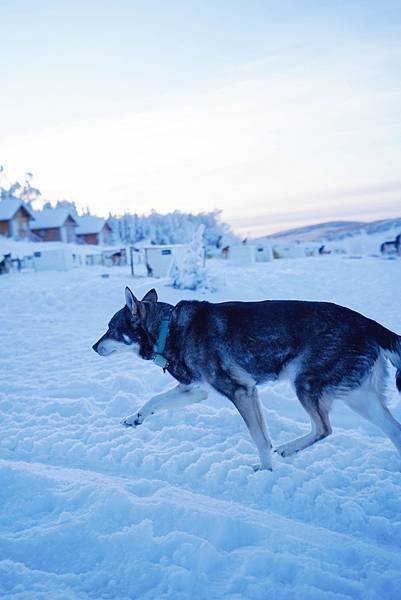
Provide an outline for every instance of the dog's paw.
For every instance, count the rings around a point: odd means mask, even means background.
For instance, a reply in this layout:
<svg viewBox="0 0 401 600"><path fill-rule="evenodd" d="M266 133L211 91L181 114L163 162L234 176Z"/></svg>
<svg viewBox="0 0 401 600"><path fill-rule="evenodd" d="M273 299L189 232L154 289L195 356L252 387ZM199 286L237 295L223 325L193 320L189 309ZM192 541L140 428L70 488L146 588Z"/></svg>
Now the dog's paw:
<svg viewBox="0 0 401 600"><path fill-rule="evenodd" d="M268 466L263 467L262 465L258 464L256 465L252 465L252 468L254 472L263 471L268 471L272 472L273 470L271 466L268 467Z"/></svg>
<svg viewBox="0 0 401 600"><path fill-rule="evenodd" d="M142 423L144 419L142 415L139 412L132 415L126 417L121 420L121 424L128 427L136 427Z"/></svg>
<svg viewBox="0 0 401 600"><path fill-rule="evenodd" d="M299 450L290 444L282 444L284 445L278 447L273 451L278 454L282 457L285 458L290 456L294 454Z"/></svg>

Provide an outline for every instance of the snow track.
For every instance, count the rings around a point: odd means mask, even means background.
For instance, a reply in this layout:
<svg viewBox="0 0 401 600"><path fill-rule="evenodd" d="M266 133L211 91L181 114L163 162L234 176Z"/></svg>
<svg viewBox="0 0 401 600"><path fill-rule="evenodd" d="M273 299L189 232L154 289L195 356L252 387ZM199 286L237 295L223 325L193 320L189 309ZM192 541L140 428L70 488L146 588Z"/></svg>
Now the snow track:
<svg viewBox="0 0 401 600"><path fill-rule="evenodd" d="M249 589L250 597L262 597L268 591L281 587L280 598L292 597L293 585L297 585L297 597L319 597L334 586L346 597L395 597L401 582L399 549L385 549L377 561L375 545L357 541L354 537L293 521L268 510L246 509L241 504L183 490L160 481L140 480L133 482L128 478L86 470L59 468L36 463L0 461L6 483L23 488L27 483L36 494L26 508L32 507L37 515L39 498L42 504L40 512L47 515L38 528L36 522L24 526L28 558L24 566L33 572L59 567L58 545L62 544L63 571L58 573L60 584L80 585L83 573L87 578L88 595L94 597L147 597L160 597L173 591L175 578L169 575L178 571L188 586L182 597L190 590L192 578L204 585L197 598L219 597L234 590ZM87 575L88 569L95 567L100 557L106 573L113 574L106 590L96 584L98 573ZM20 523L14 522L11 531L3 541L3 549L11 554L19 543ZM164 556L163 572L158 587L154 588L154 563L159 563ZM69 540L73 542L70 556L64 555ZM370 595L365 595L363 581L370 584ZM89 519L82 520L82 513L90 515Z"/></svg>
<svg viewBox="0 0 401 600"><path fill-rule="evenodd" d="M227 401L212 392L207 402L173 413L159 413L136 429L123 429L118 419L138 408L148 398L173 384L172 380L151 364L123 355L102 359L89 349L104 329L112 313L122 305L124 284L133 284L122 270L112 270L110 279L102 279L97 268L66 273L13 275L0 278L2 321L0 412L1 423L0 498L0 593L2 598L232 598L319 599L324 598L397 599L401 588L401 459L382 434L340 405L333 412L334 435L295 457L275 460L274 473L252 472L256 452L239 416ZM398 261L322 259L280 261L245 269L214 267L220 290L210 300L278 298L330 299L356 309L400 332L399 308L394 301L401 293ZM260 390L274 444L279 444L307 430L307 420L286 383ZM173 302L187 295L158 283L160 298ZM388 386L393 413L401 419L399 397L391 380ZM133 288L140 294L156 283L138 279ZM381 296L372 292L372 277Z"/></svg>

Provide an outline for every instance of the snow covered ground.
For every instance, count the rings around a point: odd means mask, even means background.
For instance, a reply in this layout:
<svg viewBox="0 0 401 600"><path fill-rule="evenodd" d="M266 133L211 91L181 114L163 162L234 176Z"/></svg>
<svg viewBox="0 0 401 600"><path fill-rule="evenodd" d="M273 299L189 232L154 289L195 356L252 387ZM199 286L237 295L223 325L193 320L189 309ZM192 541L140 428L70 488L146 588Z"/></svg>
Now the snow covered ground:
<svg viewBox="0 0 401 600"><path fill-rule="evenodd" d="M401 460L391 443L377 430L339 404L333 411L334 435L293 458L275 459L274 472L254 472L250 466L256 462L256 452L242 421L229 402L212 392L206 402L179 411L152 416L138 429L126 429L118 422L122 416L133 412L150 396L173 385L171 378L154 365L124 354L102 359L90 347L104 331L111 315L123 304L123 288L128 283L139 295L155 284L161 299L172 302L196 296L213 300L296 298L335 301L360 311L401 333L401 260L322 258L281 260L245 268L230 267L220 260L210 266L219 291L205 295L175 290L162 281L129 278L128 269L109 269L110 278L101 278L106 269L95 267L67 272L10 274L0 277L1 458L0 463L0 598L69 599L101 598L242 599L399 599L401 587ZM307 430L307 418L286 383L260 389L274 443L281 443ZM393 412L401 421L401 406L392 375L388 393Z"/></svg>

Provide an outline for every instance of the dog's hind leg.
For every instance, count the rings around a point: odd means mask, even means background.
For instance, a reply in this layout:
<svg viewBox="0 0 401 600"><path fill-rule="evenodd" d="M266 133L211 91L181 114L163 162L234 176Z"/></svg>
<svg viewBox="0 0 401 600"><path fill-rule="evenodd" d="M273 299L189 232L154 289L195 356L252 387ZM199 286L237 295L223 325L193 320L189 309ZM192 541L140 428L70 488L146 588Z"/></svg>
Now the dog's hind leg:
<svg viewBox="0 0 401 600"><path fill-rule="evenodd" d="M167 391L153 397L147 402L143 406L140 410L132 415L126 417L120 422L127 426L137 426L141 424L146 417L160 411L184 407L188 405L200 402L207 398L207 392L194 385L190 385L178 384L177 386Z"/></svg>
<svg viewBox="0 0 401 600"><path fill-rule="evenodd" d="M392 415L385 404L384 395L372 387L368 386L362 386L362 387L343 398L344 402L353 410L378 427L384 432L401 454L401 425Z"/></svg>
<svg viewBox="0 0 401 600"><path fill-rule="evenodd" d="M288 442L278 447L275 451L283 457L287 457L308 447L320 440L330 435L332 431L329 419L327 406L321 399L320 395L317 390L313 390L313 385L311 385L305 377L299 377L295 382L297 396L310 418L311 424L311 432Z"/></svg>

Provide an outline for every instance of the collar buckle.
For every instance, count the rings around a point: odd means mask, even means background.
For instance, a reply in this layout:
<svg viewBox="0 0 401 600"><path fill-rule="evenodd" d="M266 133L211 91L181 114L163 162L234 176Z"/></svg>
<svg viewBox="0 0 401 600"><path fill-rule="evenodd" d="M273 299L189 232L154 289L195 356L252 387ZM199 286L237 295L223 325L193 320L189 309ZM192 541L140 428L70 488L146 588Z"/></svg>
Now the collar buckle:
<svg viewBox="0 0 401 600"><path fill-rule="evenodd" d="M158 353L156 353L153 358L154 364L162 368L164 372L165 372L169 364L167 360L162 354Z"/></svg>
<svg viewBox="0 0 401 600"><path fill-rule="evenodd" d="M171 313L162 317L160 328L156 345L156 351L153 358L154 363L158 366L162 368L165 373L168 366L168 361L163 354L165 350L169 329L169 325L171 317Z"/></svg>

